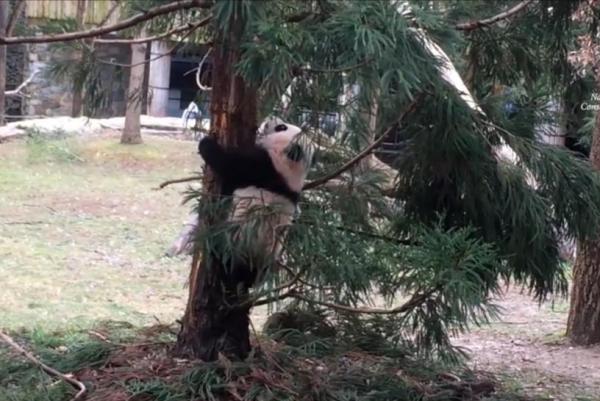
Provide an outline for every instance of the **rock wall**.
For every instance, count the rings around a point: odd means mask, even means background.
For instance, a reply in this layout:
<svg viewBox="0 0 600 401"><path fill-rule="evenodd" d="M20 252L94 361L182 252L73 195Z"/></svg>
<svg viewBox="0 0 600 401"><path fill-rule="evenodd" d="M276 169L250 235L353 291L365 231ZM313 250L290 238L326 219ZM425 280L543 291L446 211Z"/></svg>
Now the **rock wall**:
<svg viewBox="0 0 600 401"><path fill-rule="evenodd" d="M48 44L31 44L27 50L27 61L25 78L35 71L37 75L27 89L27 93L31 96L26 100L23 111L25 115L36 116L67 116L71 114L73 98L70 81L60 82L50 78L47 71L53 60L57 57L72 59L74 63L79 61L74 51L56 51L56 47ZM105 101L93 108L93 112L85 113L92 117L105 117L125 114L125 95L127 87L129 69L113 64L129 64L130 55L129 46L125 45L100 44L98 48L98 58L107 62L99 64L102 90L105 94Z"/></svg>

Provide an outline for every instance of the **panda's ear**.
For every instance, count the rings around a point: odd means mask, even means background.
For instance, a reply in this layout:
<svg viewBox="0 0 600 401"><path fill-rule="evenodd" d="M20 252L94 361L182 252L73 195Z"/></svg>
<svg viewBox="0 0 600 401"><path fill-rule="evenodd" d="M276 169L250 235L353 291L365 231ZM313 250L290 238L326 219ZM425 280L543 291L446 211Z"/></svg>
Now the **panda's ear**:
<svg viewBox="0 0 600 401"><path fill-rule="evenodd" d="M288 129L287 125L283 124L278 124L280 125L275 126L274 130L275 132L279 132L286 131Z"/></svg>

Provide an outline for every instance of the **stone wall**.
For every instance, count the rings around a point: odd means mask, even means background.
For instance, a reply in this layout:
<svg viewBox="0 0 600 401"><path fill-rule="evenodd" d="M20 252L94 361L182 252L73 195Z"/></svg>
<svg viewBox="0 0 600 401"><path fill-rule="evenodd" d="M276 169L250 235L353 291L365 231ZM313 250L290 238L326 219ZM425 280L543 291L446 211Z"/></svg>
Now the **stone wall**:
<svg viewBox="0 0 600 401"><path fill-rule="evenodd" d="M27 88L27 92L30 96L27 100L24 110L26 115L35 116L68 116L71 114L72 102L72 93L67 83L54 82L47 77L46 70L53 57L57 56L51 50L51 46L47 44L31 44L28 49L28 63L25 75L30 76L34 71L36 75L31 83Z"/></svg>
<svg viewBox="0 0 600 401"><path fill-rule="evenodd" d="M67 116L71 114L73 97L70 82L58 82L48 77L47 71L49 66L56 57L71 59L75 62L80 62L74 51L56 51L56 47L48 44L31 44L27 50L27 63L25 77L29 76L32 72L36 71L36 76L26 90L30 96L25 103L24 111L25 115L46 116ZM128 79L128 68L119 67L113 64L129 64L130 54L129 45L100 44L98 48L98 58L107 62L99 64L101 74L102 91L106 93L106 101L94 109L91 117L107 117L125 114L125 95Z"/></svg>

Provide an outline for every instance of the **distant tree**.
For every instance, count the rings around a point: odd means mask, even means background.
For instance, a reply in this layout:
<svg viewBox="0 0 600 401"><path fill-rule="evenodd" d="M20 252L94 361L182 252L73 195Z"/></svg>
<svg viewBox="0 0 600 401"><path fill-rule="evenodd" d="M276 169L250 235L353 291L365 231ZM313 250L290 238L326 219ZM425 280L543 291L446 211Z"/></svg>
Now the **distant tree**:
<svg viewBox="0 0 600 401"><path fill-rule="evenodd" d="M142 107L143 83L146 64L145 60L146 54L146 43L135 44L134 42L131 46L131 62L129 80L127 92L126 113L124 127L121 138L121 144L139 144L143 142L141 134L141 129L140 120Z"/></svg>
<svg viewBox="0 0 600 401"><path fill-rule="evenodd" d="M78 117L81 115L83 104L83 86L80 80L77 77L74 79L73 86L72 111L71 114L72 117ZM87 5L87 0L77 0L77 4L75 21L77 29L79 30L83 29L85 20L85 16ZM84 52L80 52L80 62L82 62L81 58L83 58L85 54Z"/></svg>

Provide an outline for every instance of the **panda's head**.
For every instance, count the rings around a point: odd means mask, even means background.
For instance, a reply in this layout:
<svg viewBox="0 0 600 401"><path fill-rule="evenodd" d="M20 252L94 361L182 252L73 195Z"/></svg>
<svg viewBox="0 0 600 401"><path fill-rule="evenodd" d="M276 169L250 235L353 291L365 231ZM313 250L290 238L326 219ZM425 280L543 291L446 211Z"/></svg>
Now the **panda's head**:
<svg viewBox="0 0 600 401"><path fill-rule="evenodd" d="M309 143L308 139L300 127L287 123L276 117L269 117L260 126L258 132L257 144L263 148L268 152L271 159L276 170L283 176L291 190L300 192L303 186L312 158L312 148Z"/></svg>

